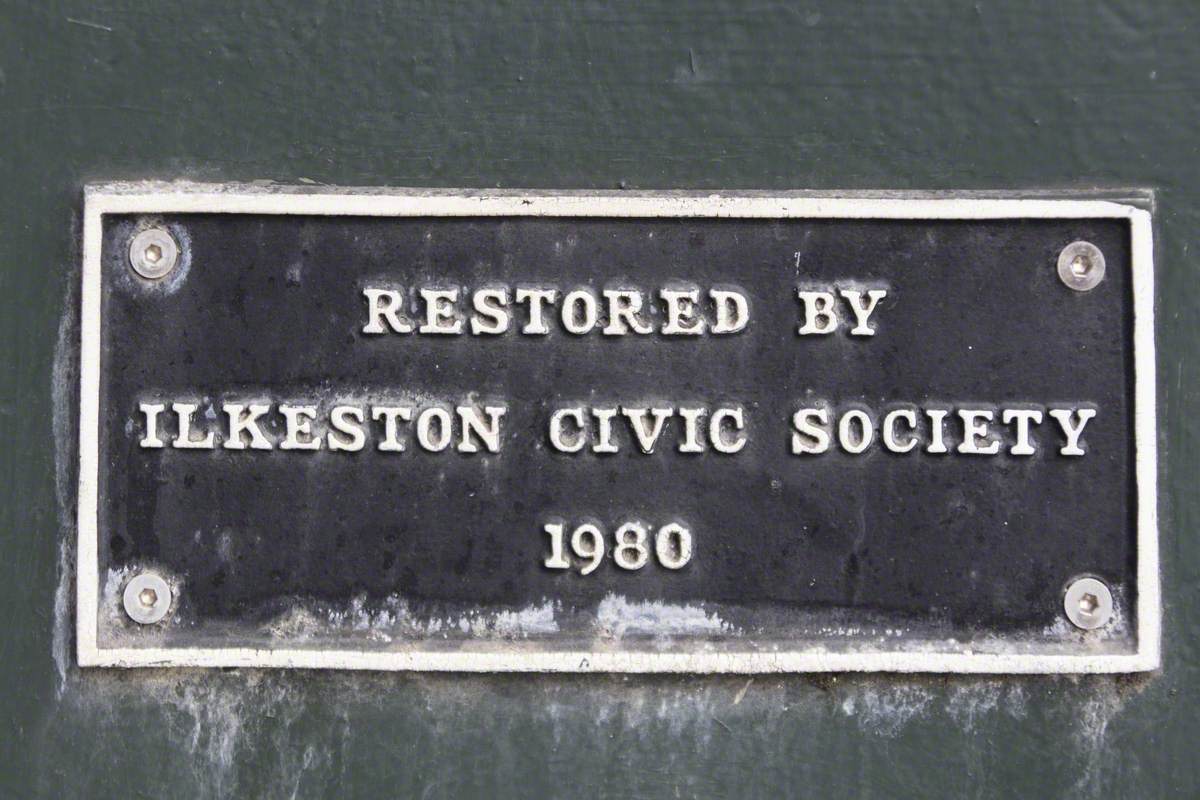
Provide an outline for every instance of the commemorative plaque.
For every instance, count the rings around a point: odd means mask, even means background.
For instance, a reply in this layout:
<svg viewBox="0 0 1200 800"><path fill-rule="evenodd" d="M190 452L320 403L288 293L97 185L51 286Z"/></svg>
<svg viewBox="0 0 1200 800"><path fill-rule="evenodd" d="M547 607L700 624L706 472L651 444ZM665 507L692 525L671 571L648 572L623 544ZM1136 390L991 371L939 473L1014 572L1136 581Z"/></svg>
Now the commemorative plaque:
<svg viewBox="0 0 1200 800"><path fill-rule="evenodd" d="M84 209L77 646L81 665L291 666L365 669L740 672L846 670L977 672L1128 672L1156 668L1159 658L1151 216L1135 200L960 197L382 191L119 183L88 189Z"/></svg>

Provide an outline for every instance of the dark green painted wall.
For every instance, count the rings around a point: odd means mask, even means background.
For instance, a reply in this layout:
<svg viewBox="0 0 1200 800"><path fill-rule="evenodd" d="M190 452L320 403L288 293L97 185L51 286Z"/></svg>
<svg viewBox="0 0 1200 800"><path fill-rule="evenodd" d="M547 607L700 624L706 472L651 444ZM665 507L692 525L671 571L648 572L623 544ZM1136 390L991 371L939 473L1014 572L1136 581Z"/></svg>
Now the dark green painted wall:
<svg viewBox="0 0 1200 800"><path fill-rule="evenodd" d="M1190 797L1200 792L1197 612L1200 608L1197 390L1200 220L1200 7L1194 2L876 2L396 3L16 2L0 2L0 598L7 630L0 637L0 796L95 797L529 796ZM73 500L72 423L78 218L84 181L133 177L472 187L854 189L1150 187L1157 190L1163 546L1166 593L1165 667L1161 674L1140 679L672 678L282 674L246 672L80 672L71 666L69 577Z"/></svg>

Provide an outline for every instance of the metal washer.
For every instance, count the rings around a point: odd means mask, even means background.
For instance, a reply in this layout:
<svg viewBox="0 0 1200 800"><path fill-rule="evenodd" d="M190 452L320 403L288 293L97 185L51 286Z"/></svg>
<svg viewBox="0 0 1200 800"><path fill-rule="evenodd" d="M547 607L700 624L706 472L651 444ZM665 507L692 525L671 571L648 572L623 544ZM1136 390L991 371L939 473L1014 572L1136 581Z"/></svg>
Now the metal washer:
<svg viewBox="0 0 1200 800"><path fill-rule="evenodd" d="M1098 247L1088 241L1077 241L1069 244L1060 252L1057 262L1057 271L1061 281L1069 288L1081 292L1093 289L1104 279L1106 266L1104 255Z"/></svg>
<svg viewBox="0 0 1200 800"><path fill-rule="evenodd" d="M137 274L149 280L157 280L163 278L175 268L179 259L179 245L167 231L160 228L151 228L142 231L132 238L129 248L129 260L132 267Z"/></svg>
<svg viewBox="0 0 1200 800"><path fill-rule="evenodd" d="M1064 597L1064 610L1071 623L1082 630L1093 630L1104 626L1111 620L1113 613L1113 599L1108 586L1098 579L1089 577L1076 580L1068 588Z"/></svg>
<svg viewBox="0 0 1200 800"><path fill-rule="evenodd" d="M141 624L152 624L161 621L167 614L171 606L172 592L166 581L157 574L147 572L137 575L126 584L123 594L123 606L130 618Z"/></svg>

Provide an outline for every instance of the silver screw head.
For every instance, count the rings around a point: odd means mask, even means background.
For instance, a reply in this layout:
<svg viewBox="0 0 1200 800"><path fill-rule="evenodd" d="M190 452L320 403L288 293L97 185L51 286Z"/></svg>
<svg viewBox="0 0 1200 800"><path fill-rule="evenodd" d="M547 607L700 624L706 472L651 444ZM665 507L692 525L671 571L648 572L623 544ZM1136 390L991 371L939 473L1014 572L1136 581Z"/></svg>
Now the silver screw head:
<svg viewBox="0 0 1200 800"><path fill-rule="evenodd" d="M1111 593L1106 584L1096 578L1082 578L1073 582L1067 589L1064 599L1064 608L1066 615L1072 624L1083 630L1093 630L1104 626L1111 620L1113 612L1113 601Z"/></svg>
<svg viewBox="0 0 1200 800"><path fill-rule="evenodd" d="M129 250L129 261L135 272L142 277L151 280L157 280L163 278L175 268L179 258L179 248L177 242L167 231L160 228L150 228L139 233L131 240Z"/></svg>
<svg viewBox="0 0 1200 800"><path fill-rule="evenodd" d="M137 575L126 584L123 594L123 606L129 617L140 624L152 624L161 621L167 614L170 608L172 599L171 589L165 580L156 574L147 572Z"/></svg>
<svg viewBox="0 0 1200 800"><path fill-rule="evenodd" d="M1096 287L1104 278L1106 265L1102 251L1090 242L1077 241L1067 245L1060 253L1057 262L1057 271L1062 282L1068 287L1077 291L1087 291Z"/></svg>

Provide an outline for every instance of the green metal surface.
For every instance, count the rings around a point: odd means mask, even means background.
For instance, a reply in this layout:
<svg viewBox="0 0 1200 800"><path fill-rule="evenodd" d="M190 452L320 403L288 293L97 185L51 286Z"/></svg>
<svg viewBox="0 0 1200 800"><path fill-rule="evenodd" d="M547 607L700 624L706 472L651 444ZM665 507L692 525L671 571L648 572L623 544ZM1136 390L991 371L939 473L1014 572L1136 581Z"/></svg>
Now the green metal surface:
<svg viewBox="0 0 1200 800"><path fill-rule="evenodd" d="M1193 2L757 3L333 3L300 7L276 0L262 3L0 2L0 604L7 624L0 638L0 797L446 797L561 796L732 797L1193 797L1200 793L1198 635L1193 621L1200 608L1198 413L1198 292L1193 252L1200 237L1200 7ZM570 188L1052 189L1146 187L1157 190L1162 550L1165 587L1165 666L1160 674L1137 678L963 678L864 676L733 678L357 675L239 671L80 671L72 666L70 572L73 553L75 353L80 189L85 181L143 177L381 185Z"/></svg>

